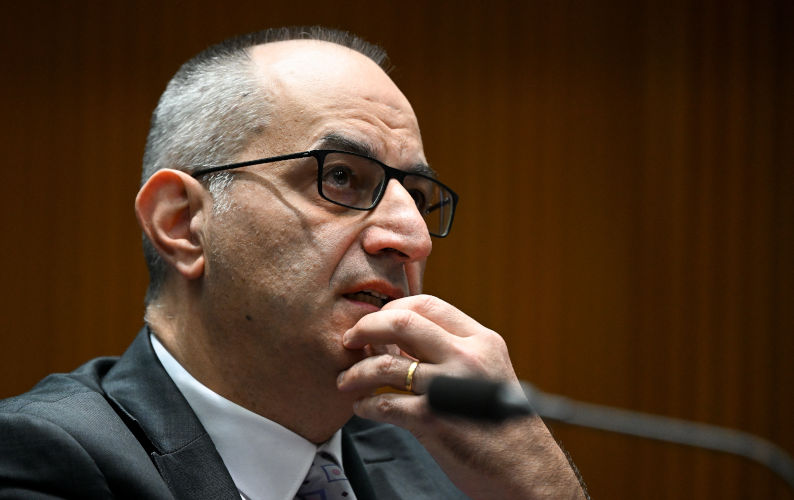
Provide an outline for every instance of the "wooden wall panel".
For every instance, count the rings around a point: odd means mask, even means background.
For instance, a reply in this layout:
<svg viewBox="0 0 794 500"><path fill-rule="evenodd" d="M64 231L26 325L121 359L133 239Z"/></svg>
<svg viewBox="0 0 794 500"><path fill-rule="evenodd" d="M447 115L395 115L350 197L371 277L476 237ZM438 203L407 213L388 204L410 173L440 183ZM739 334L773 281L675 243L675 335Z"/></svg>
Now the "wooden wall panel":
<svg viewBox="0 0 794 500"><path fill-rule="evenodd" d="M5 267L0 338L0 398L23 391L49 372L70 370L92 356L121 353L140 325L146 277L132 207L149 116L164 85L180 63L209 44L230 35L274 25L317 23L349 29L387 47L396 66L392 74L418 111L429 160L463 197L453 235L435 244L426 287L507 337L519 375L548 391L590 401L735 427L767 437L794 453L794 312L794 224L794 137L792 67L794 9L789 1L734 2L630 1L612 2L424 2L307 1L292 5L204 1L54 2L7 5L2 22L3 103L2 260ZM595 498L790 498L781 481L759 467L731 457L557 425L553 427L579 464Z"/></svg>

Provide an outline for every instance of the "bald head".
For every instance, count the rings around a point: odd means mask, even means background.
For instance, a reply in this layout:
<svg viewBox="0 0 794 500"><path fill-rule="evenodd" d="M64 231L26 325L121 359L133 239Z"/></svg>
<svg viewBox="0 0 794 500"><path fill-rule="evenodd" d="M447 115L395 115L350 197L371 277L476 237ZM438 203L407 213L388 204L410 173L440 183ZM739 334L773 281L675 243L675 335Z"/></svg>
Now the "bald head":
<svg viewBox="0 0 794 500"><path fill-rule="evenodd" d="M384 158L387 151L398 150L421 150L418 124L410 103L381 67L372 60L358 52L336 44L313 40L294 40L255 46L250 50L253 72L267 94L269 125L252 145L251 157L258 157L290 153L315 147L327 135L343 135L363 144L375 155L399 165L401 158Z"/></svg>
<svg viewBox="0 0 794 500"><path fill-rule="evenodd" d="M257 45L249 49L250 56L255 68L255 73L264 79L277 80L289 88L319 91L325 90L328 84L346 80L349 75L357 75L357 77L346 82L356 87L368 87L392 84L390 79L380 65L367 56L350 48L326 41L312 40L290 40L280 42Z"/></svg>

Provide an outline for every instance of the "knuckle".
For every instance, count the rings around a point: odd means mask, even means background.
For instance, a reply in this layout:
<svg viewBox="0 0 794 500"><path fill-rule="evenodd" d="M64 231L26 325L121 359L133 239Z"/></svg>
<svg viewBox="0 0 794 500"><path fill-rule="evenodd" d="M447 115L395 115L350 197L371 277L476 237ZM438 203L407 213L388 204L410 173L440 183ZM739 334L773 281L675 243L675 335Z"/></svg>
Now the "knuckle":
<svg viewBox="0 0 794 500"><path fill-rule="evenodd" d="M449 350L452 358L457 359L461 359L465 360L471 356L471 351L465 343L460 342L449 345Z"/></svg>
<svg viewBox="0 0 794 500"><path fill-rule="evenodd" d="M402 331L409 331L412 327L415 321L413 312L406 310L401 310L396 312L393 322L394 327Z"/></svg>
<svg viewBox="0 0 794 500"><path fill-rule="evenodd" d="M391 355L382 355L378 357L376 364L376 371L379 376L387 376L391 374L396 361L395 357Z"/></svg>
<svg viewBox="0 0 794 500"><path fill-rule="evenodd" d="M414 304L418 311L424 315L428 315L432 316L436 312L440 310L442 304L441 300L434 296L425 294L415 296L416 303Z"/></svg>
<svg viewBox="0 0 794 500"><path fill-rule="evenodd" d="M500 348L507 347L503 337L495 331L490 329L485 329L483 336L486 342L494 347Z"/></svg>
<svg viewBox="0 0 794 500"><path fill-rule="evenodd" d="M462 342L458 343L452 347L452 357L457 360L457 367L465 377L477 374L489 377L500 378L506 366L510 365L507 346L503 338L495 331L484 329L482 333L476 337L471 337Z"/></svg>
<svg viewBox="0 0 794 500"><path fill-rule="evenodd" d="M397 411L396 406L391 398L383 397L379 397L375 402L374 407L377 412L385 417L388 417L395 414Z"/></svg>

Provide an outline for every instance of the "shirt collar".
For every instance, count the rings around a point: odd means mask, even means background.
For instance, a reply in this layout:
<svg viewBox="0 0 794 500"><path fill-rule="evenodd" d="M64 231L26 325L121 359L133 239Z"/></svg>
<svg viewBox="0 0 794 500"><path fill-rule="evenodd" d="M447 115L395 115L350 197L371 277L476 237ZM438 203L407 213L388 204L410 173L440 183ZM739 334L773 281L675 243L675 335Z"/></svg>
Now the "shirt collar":
<svg viewBox="0 0 794 500"><path fill-rule="evenodd" d="M154 335L149 335L155 353L166 371L193 410L213 442L240 493L245 497L254 500L282 500L286 498L294 498L309 469L318 450L322 450L331 454L341 466L342 462L341 443L341 430L337 431L330 440L319 447L290 430L243 407L217 394L190 375L165 348Z"/></svg>

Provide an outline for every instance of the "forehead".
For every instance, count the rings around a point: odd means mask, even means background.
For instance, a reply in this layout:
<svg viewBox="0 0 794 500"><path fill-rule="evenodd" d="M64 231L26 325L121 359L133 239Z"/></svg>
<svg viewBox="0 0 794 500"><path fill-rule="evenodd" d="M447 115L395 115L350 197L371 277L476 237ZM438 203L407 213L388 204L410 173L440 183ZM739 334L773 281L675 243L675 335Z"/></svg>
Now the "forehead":
<svg viewBox="0 0 794 500"><path fill-rule="evenodd" d="M283 153L312 148L331 134L348 136L360 142L370 144L376 155L385 161L398 162L424 160L418 124L409 102L392 81L376 63L360 53L332 43L309 40L297 40L256 46L250 52L256 74L271 102L272 119L261 144L272 153Z"/></svg>

